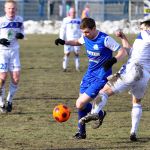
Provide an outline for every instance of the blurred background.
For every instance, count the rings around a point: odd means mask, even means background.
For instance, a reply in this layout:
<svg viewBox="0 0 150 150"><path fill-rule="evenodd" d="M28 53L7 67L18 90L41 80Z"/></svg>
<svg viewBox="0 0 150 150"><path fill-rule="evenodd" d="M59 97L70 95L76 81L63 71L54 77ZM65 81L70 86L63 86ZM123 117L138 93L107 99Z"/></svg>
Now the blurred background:
<svg viewBox="0 0 150 150"><path fill-rule="evenodd" d="M94 18L97 21L101 21L112 20L110 21L124 19L133 20L142 18L150 14L150 0L17 0L18 4L18 14L23 16L25 21L26 20L36 20L34 21L43 20L62 20L67 14L71 6L75 6L77 14L76 13L77 17L80 17L83 9L88 5L88 6L90 10L90 17ZM0 0L0 15L4 15L3 8L3 4L6 0Z"/></svg>

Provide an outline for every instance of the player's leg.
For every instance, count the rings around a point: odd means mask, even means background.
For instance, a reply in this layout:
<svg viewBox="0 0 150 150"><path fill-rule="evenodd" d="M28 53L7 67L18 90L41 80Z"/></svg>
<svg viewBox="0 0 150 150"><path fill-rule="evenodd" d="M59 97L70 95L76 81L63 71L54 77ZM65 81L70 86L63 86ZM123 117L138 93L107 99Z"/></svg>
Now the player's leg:
<svg viewBox="0 0 150 150"><path fill-rule="evenodd" d="M75 139L85 139L86 137L86 124L80 124L78 121L78 131L74 136ZM85 116L91 111L92 105L91 103L87 103L83 109L78 109L78 120L79 120L83 117Z"/></svg>
<svg viewBox="0 0 150 150"><path fill-rule="evenodd" d="M70 46L68 45L64 45L64 54L62 66L63 67L63 71L66 72L67 70L68 65L69 61L70 50Z"/></svg>
<svg viewBox="0 0 150 150"><path fill-rule="evenodd" d="M9 91L7 97L7 107L6 105L7 112L11 112L12 110L12 106L13 98L18 89L18 85L20 77L20 71L15 71L10 73L11 77L11 80L9 86Z"/></svg>
<svg viewBox="0 0 150 150"><path fill-rule="evenodd" d="M80 71L80 57L79 59L80 47L78 46L74 46L74 55L75 55L74 59L76 71Z"/></svg>
<svg viewBox="0 0 150 150"><path fill-rule="evenodd" d="M7 78L8 68L8 63L9 57L8 53L9 54L7 50L0 50L0 110L2 113L6 112L5 109L5 103L4 99L5 95L5 82Z"/></svg>
<svg viewBox="0 0 150 150"><path fill-rule="evenodd" d="M131 136L130 134L130 140L133 141L137 141L137 136L136 138L137 131L140 121L142 114L142 109L141 100L136 98L133 96L132 101L132 105L133 103L132 108L131 116L132 120L132 127L130 132Z"/></svg>
<svg viewBox="0 0 150 150"><path fill-rule="evenodd" d="M80 94L79 98L77 100L76 105L78 109L78 120L79 120L83 117L87 115L91 110L92 106L91 102L90 104L89 102L91 98L87 95L84 93L85 94ZM74 136L74 138L79 139L85 139L86 137L86 124L82 124L78 122L78 131Z"/></svg>
<svg viewBox="0 0 150 150"><path fill-rule="evenodd" d="M5 95L5 82L7 77L7 73L5 72L1 72L0 75L0 111L3 113L5 113L5 103L4 99Z"/></svg>
<svg viewBox="0 0 150 150"><path fill-rule="evenodd" d="M15 94L18 89L18 85L20 78L20 71L21 67L19 55L19 50L18 49L11 51L11 53L10 58L11 56L9 70L10 70L11 82L10 80L8 95L6 101L7 99L7 104L6 108L7 112L11 112L12 110L12 106L13 98Z"/></svg>
<svg viewBox="0 0 150 150"><path fill-rule="evenodd" d="M143 76L141 76L141 78L137 81L135 83L132 87L131 90L132 96L133 94L132 103L132 110L131 115L132 121L132 125L130 133L131 133L130 138L131 141L137 141L137 132L140 121L142 114L142 108L141 99L143 98L148 85L148 82L150 78L149 77L149 73L148 71L143 69Z"/></svg>
<svg viewBox="0 0 150 150"><path fill-rule="evenodd" d="M89 103L91 99L92 98L85 93L85 92L88 87L89 84L90 86L90 82L89 77L86 73L85 76L84 76L80 85L80 91L81 95L80 93L79 97L76 102L76 106L78 111L78 120L79 120L83 117L85 116L91 111L92 105L93 104ZM78 121L78 131L74 136L75 139L85 139L86 137L86 125L84 124L80 124Z"/></svg>

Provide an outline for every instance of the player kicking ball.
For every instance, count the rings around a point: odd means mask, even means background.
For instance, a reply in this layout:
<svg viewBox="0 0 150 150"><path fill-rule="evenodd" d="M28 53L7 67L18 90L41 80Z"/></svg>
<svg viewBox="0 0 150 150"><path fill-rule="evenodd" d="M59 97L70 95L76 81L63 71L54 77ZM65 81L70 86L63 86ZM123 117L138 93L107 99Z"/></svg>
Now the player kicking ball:
<svg viewBox="0 0 150 150"><path fill-rule="evenodd" d="M140 23L140 27L141 31L135 40L132 47L130 45L127 38L126 37L121 31L116 31L116 36L120 38L122 43L123 47L125 47L128 53L129 57L126 64L123 65L119 71L119 72L109 78L107 84L100 91L94 102L91 112L91 113L80 119L79 122L83 124L94 120L94 123L93 128L97 128L102 124L103 118L99 117L99 112L103 110L103 108L106 104L109 97L117 93L118 93L122 92L126 90L130 90L130 92L132 95L132 110L131 115L132 121L132 125L130 133L130 140L133 141L137 141L137 131L142 114L142 109L141 100L144 96L150 77L150 19L148 19Z"/></svg>
<svg viewBox="0 0 150 150"><path fill-rule="evenodd" d="M66 44L67 45L78 46L85 45L85 47L89 63L88 62L88 67L82 79L80 86L80 92L79 96L76 101L76 107L78 110L78 120L85 117L91 110L92 109L92 105L90 102L95 99L99 92L99 90L103 88L107 81L107 77L112 74L112 70L111 69L112 65L116 63L117 61L122 59L126 54L126 50L118 43L111 37L105 33L102 32L96 29L96 24L93 18L85 18L81 21L80 28L83 35L79 39L66 41L59 38L55 40L55 44L57 45L61 44L62 45ZM74 136L75 139L85 139L86 137L86 125L79 122L78 125L78 131ZM103 110L99 112L99 117L104 118L106 114ZM118 53L113 58L113 55L112 55L114 51Z"/></svg>

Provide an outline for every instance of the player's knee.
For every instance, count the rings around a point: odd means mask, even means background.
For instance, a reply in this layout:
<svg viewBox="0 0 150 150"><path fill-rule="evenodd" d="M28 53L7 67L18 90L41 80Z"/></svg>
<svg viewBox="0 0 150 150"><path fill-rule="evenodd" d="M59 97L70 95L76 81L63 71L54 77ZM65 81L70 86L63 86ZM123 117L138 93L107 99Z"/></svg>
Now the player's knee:
<svg viewBox="0 0 150 150"><path fill-rule="evenodd" d="M0 88L2 88L5 83L5 80L0 78Z"/></svg>
<svg viewBox="0 0 150 150"><path fill-rule="evenodd" d="M82 109L83 108L83 104L78 100L76 102L76 108L78 109Z"/></svg>
<svg viewBox="0 0 150 150"><path fill-rule="evenodd" d="M69 57L70 53L66 53L65 56L65 57Z"/></svg>
<svg viewBox="0 0 150 150"><path fill-rule="evenodd" d="M13 78L12 80L13 84L17 85L19 82L19 78Z"/></svg>
<svg viewBox="0 0 150 150"><path fill-rule="evenodd" d="M138 99L134 97L132 101L133 104L140 104L141 103L141 99Z"/></svg>

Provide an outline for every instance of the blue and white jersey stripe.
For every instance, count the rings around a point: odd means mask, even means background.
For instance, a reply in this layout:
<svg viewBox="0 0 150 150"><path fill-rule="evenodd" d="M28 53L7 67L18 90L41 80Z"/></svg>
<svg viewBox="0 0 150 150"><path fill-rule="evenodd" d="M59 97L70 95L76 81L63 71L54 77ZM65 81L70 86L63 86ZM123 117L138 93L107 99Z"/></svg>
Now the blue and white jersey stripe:
<svg viewBox="0 0 150 150"><path fill-rule="evenodd" d="M88 37L81 37L79 40L79 41L81 44L85 44L86 52L89 60L89 64L88 69L89 71L93 71L98 69L101 68L104 62L109 59L112 58L112 52L115 51L119 50L120 48L120 44L118 43L112 38L106 34L102 32L98 32L98 35L93 39L92 40L87 38Z"/></svg>
<svg viewBox="0 0 150 150"><path fill-rule="evenodd" d="M0 39L5 38L9 40L10 42L10 46L8 47L6 47L2 45L0 45L0 48L5 49L11 48L15 49L19 48L18 40L16 38L16 33L22 33L24 36L24 32L23 19L21 16L17 16L12 20L8 19L7 16L2 16L4 17L0 17Z"/></svg>

